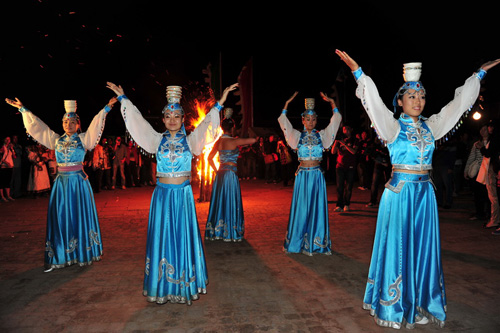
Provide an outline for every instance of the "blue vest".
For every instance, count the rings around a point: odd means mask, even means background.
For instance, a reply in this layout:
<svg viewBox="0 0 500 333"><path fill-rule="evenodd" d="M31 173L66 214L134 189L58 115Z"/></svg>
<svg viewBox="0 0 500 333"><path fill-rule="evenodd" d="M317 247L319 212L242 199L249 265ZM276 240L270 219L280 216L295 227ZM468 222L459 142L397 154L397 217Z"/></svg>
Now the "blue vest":
<svg viewBox="0 0 500 333"><path fill-rule="evenodd" d="M321 138L318 131L314 130L309 133L306 131L302 131L297 148L298 160L322 160L323 154L323 147L322 143Z"/></svg>
<svg viewBox="0 0 500 333"><path fill-rule="evenodd" d="M424 118L420 118L415 124L409 116L402 114L399 120L400 126L400 132L395 140L387 145L390 155L392 165L394 169L398 169L419 171L432 169L432 158L435 147L434 138L429 128L423 120Z"/></svg>
<svg viewBox="0 0 500 333"><path fill-rule="evenodd" d="M86 151L80 138L77 133L72 134L74 135L69 136L66 134L64 134L56 140L55 151L56 160L59 166L72 166L81 164L84 160L85 155Z"/></svg>
<svg viewBox="0 0 500 333"><path fill-rule="evenodd" d="M193 156L188 145L186 135L181 131L179 131L172 137L169 131L164 133L156 154L157 164L157 177L182 177L191 175L191 161Z"/></svg>

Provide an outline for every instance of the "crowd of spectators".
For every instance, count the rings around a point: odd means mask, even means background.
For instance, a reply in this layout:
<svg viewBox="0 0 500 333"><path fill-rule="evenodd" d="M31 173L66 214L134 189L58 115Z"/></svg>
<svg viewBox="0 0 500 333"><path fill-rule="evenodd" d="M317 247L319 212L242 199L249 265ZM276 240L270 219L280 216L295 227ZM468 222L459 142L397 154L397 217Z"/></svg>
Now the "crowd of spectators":
<svg viewBox="0 0 500 333"><path fill-rule="evenodd" d="M444 209L453 208L455 196L468 189L473 195L470 220L485 220L484 227L500 229L498 198L500 183L498 143L498 128L493 121L482 127L479 133L458 133L438 144L434 155L431 175L435 185L438 206ZM330 151L326 151L321 165L327 182L336 184L336 211L348 211L354 184L361 190L370 191L370 200L366 203L366 207L376 207L384 185L390 177L392 168L387 148L378 139L374 131L343 126ZM156 165L154 156L143 154L133 141L119 137L104 137L94 149L86 154L84 169L90 179L94 192L142 186L154 186L156 182ZM16 135L4 138L0 153L1 160L0 175L0 201L10 201L23 196L32 197L47 196L57 173L57 165L54 152L30 140L24 148ZM279 135L271 134L259 138L255 144L239 148L238 175L241 180L263 180L267 184L293 185L294 175L298 162L296 155Z"/></svg>

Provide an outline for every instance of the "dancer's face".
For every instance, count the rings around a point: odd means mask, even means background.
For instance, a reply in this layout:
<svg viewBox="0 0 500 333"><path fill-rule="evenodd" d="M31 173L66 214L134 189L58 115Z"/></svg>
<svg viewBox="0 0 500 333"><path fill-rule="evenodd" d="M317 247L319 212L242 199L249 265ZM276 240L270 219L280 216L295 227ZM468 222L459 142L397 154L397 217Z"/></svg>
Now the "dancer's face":
<svg viewBox="0 0 500 333"><path fill-rule="evenodd" d="M317 119L316 116L312 115L306 115L302 118L302 122L306 131L311 131L315 128L317 123Z"/></svg>
<svg viewBox="0 0 500 333"><path fill-rule="evenodd" d="M423 111L426 102L425 97L425 93L421 90L417 91L410 88L402 97L401 99L398 99L398 103L402 108L404 113L409 116L415 121L417 120L420 115Z"/></svg>
<svg viewBox="0 0 500 333"><path fill-rule="evenodd" d="M166 127L166 129L172 132L176 132L180 129L184 119L183 115L178 112L165 112L164 114L163 121Z"/></svg>
<svg viewBox="0 0 500 333"><path fill-rule="evenodd" d="M63 129L67 135L72 135L78 131L79 125L77 119L67 118L63 120Z"/></svg>

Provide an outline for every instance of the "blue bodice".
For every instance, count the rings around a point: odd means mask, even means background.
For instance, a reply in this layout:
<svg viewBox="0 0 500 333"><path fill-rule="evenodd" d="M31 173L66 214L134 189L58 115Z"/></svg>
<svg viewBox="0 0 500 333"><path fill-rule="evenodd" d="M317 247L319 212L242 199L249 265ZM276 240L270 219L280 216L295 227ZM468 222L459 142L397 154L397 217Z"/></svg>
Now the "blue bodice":
<svg viewBox="0 0 500 333"><path fill-rule="evenodd" d="M237 163L238 158L239 154L239 149L237 148L233 150L219 150L219 160L221 164L227 163L229 162L233 163Z"/></svg>
<svg viewBox="0 0 500 333"><path fill-rule="evenodd" d="M178 131L173 137L168 131L164 133L156 154L157 164L157 177L177 177L190 176L191 172L191 161L193 156L189 148L186 136L182 131Z"/></svg>
<svg viewBox="0 0 500 333"><path fill-rule="evenodd" d="M84 161L86 151L80 138L78 134L76 133L70 136L64 134L56 140L55 148L55 152L56 160L59 166L70 166L80 164Z"/></svg>
<svg viewBox="0 0 500 333"><path fill-rule="evenodd" d="M402 114L399 120L400 126L400 131L396 139L387 146L390 153L391 161L394 169L412 170L419 171L432 169L432 158L435 147L434 138L429 128L421 117L416 123L408 116Z"/></svg>
<svg viewBox="0 0 500 333"><path fill-rule="evenodd" d="M306 131L302 132L299 141L297 148L298 160L322 160L323 152L323 147L321 138L319 132L314 130L309 133Z"/></svg>

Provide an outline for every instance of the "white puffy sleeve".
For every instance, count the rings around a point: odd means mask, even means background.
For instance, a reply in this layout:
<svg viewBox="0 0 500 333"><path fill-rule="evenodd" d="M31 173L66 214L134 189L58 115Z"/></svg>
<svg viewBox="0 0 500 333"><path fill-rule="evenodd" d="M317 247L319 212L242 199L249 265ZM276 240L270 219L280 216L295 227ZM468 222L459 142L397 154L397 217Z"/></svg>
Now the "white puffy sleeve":
<svg viewBox="0 0 500 333"><path fill-rule="evenodd" d="M399 132L400 128L399 122L394 118L393 114L385 105L379 95L378 89L371 78L363 73L356 81L358 85L356 91L356 95L361 101L378 135L385 141L389 143L393 141Z"/></svg>
<svg viewBox="0 0 500 333"><path fill-rule="evenodd" d="M30 111L22 107L19 111L20 111L22 115L24 125L29 135L37 142L51 150L54 150L56 141L60 136L60 135L51 130L41 119L36 116Z"/></svg>
<svg viewBox="0 0 500 333"><path fill-rule="evenodd" d="M96 146L99 141L101 136L104 129L105 121L109 108L103 108L93 119L86 132L78 134L83 144L84 148L88 150L92 150Z"/></svg>
<svg viewBox="0 0 500 333"><path fill-rule="evenodd" d="M440 139L454 127L460 119L464 112L472 107L477 99L480 89L480 81L485 72L483 70L483 74L474 74L466 80L464 85L456 89L455 92L454 99L442 108L440 112L429 117L426 123L432 132L435 140Z"/></svg>
<svg viewBox="0 0 500 333"><path fill-rule="evenodd" d="M154 154L155 155L162 138L162 133L156 132L149 122L145 120L140 112L134 104L126 97L122 95L118 98L121 104L121 113L128 131L135 142L143 149L149 153Z"/></svg>
<svg viewBox="0 0 500 333"><path fill-rule="evenodd" d="M283 132L288 145L293 149L297 149L301 134L301 132L293 128L292 125L286 115L286 110L283 110L283 111L280 116L279 115L278 121Z"/></svg>
<svg viewBox="0 0 500 333"><path fill-rule="evenodd" d="M324 149L329 149L333 143L335 139L336 134L340 125L342 118L341 114L339 113L337 108L335 108L329 124L326 128L320 131L319 134L321 138Z"/></svg>
<svg viewBox="0 0 500 333"><path fill-rule="evenodd" d="M220 113L219 113L222 108L222 106L217 102L212 108L202 121L187 137L187 141L190 149L193 155L198 156L202 154L204 146L213 142L216 140L219 134L220 120Z"/></svg>

